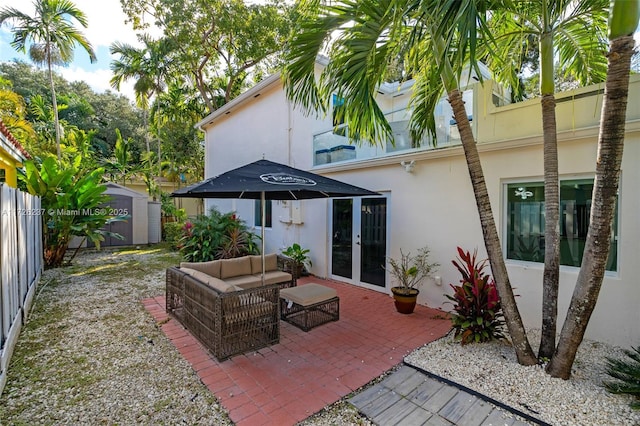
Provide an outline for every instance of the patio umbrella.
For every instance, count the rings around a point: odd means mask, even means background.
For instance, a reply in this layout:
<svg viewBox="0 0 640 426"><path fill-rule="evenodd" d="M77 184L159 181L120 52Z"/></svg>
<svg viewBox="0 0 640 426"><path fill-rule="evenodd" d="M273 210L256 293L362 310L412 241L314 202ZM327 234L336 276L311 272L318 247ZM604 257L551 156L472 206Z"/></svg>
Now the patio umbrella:
<svg viewBox="0 0 640 426"><path fill-rule="evenodd" d="M218 198L257 199L261 200L262 276L264 281L265 262L264 258L265 220L265 200L296 200L339 197L370 196L381 194L372 191L319 175L263 159L229 171L175 191L170 195L174 197L193 198Z"/></svg>

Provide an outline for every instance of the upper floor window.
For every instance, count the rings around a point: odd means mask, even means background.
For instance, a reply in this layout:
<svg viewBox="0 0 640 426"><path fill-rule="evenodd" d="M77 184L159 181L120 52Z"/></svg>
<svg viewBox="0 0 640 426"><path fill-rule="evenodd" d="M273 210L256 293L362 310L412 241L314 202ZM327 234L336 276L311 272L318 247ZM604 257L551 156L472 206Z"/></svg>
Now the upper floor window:
<svg viewBox="0 0 640 426"><path fill-rule="evenodd" d="M265 200L265 228L272 228L272 200ZM257 228L262 226L261 219L261 204L260 200L255 200L254 205L254 224Z"/></svg>
<svg viewBox="0 0 640 426"><path fill-rule="evenodd" d="M544 253L545 245L544 186L543 182L524 182L506 185L507 196L506 239L506 254L508 259L536 262L544 262ZM560 188L560 265L580 267L589 225L592 193L594 179L583 179L561 180ZM607 271L617 271L617 241L618 229L617 211L613 222L612 237L610 243L610 252L606 267Z"/></svg>

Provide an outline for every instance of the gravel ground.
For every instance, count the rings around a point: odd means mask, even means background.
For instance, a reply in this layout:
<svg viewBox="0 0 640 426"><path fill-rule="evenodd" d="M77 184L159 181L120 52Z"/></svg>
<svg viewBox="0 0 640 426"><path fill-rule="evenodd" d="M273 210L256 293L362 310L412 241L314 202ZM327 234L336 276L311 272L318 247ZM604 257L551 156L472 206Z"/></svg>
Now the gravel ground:
<svg viewBox="0 0 640 426"><path fill-rule="evenodd" d="M609 378L605 372L605 357L624 358L621 349L593 341L583 341L577 355L570 380L554 379L544 372L544 366L525 367L518 364L513 348L504 341L462 346L448 336L415 351L406 358L407 362L442 377L446 378L554 425L587 425L591 426L640 425L640 411L629 408L632 397L625 395L614 395L607 392L601 383ZM539 330L529 332L530 343L539 342Z"/></svg>
<svg viewBox="0 0 640 426"><path fill-rule="evenodd" d="M165 336L141 304L140 299L164 294L164 269L179 262L177 255L160 248L84 251L74 261L73 266L44 272L32 310L20 337L9 368L7 384L0 399L0 424L22 425L147 424L183 424L232 425L228 415ZM465 385L558 425L608 425L617 424L640 425L640 413L628 409L629 397L610 395L601 388L603 355L620 354L619 350L591 342L582 345L573 379L567 382L549 379L538 367L523 368L517 365L512 350L501 344L463 347L442 340L415 351L407 359L415 365ZM303 425L368 426L372 424L345 401L348 397L304 421Z"/></svg>

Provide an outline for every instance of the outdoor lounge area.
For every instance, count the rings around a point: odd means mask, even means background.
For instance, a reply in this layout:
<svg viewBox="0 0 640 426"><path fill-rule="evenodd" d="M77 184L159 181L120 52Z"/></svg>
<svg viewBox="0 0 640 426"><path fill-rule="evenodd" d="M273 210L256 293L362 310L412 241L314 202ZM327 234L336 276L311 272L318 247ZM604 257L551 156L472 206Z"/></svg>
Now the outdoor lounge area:
<svg viewBox="0 0 640 426"><path fill-rule="evenodd" d="M450 322L441 311L421 306L411 315L398 314L390 297L385 294L334 281L321 280L315 277L307 277L297 280L300 287L313 282L335 291L340 301L339 320L325 323L307 332L285 321L280 321L280 341L276 344L219 361L192 335L177 321L166 314L164 296L144 300L144 304L167 336L192 367L202 381L220 401L234 422L239 425L269 424L278 425L293 425L352 392L401 362L405 355L417 348L444 335L450 328Z"/></svg>

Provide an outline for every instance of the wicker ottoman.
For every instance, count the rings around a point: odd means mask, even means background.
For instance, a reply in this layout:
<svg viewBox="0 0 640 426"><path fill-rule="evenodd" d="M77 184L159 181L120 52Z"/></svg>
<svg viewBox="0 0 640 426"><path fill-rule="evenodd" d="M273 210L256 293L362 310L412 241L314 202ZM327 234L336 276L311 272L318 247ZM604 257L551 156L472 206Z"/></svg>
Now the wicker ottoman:
<svg viewBox="0 0 640 426"><path fill-rule="evenodd" d="M281 314L281 319L301 329L306 332L313 328L331 321L337 321L339 318L339 299L335 290L316 283L310 283L303 285L280 290Z"/></svg>

